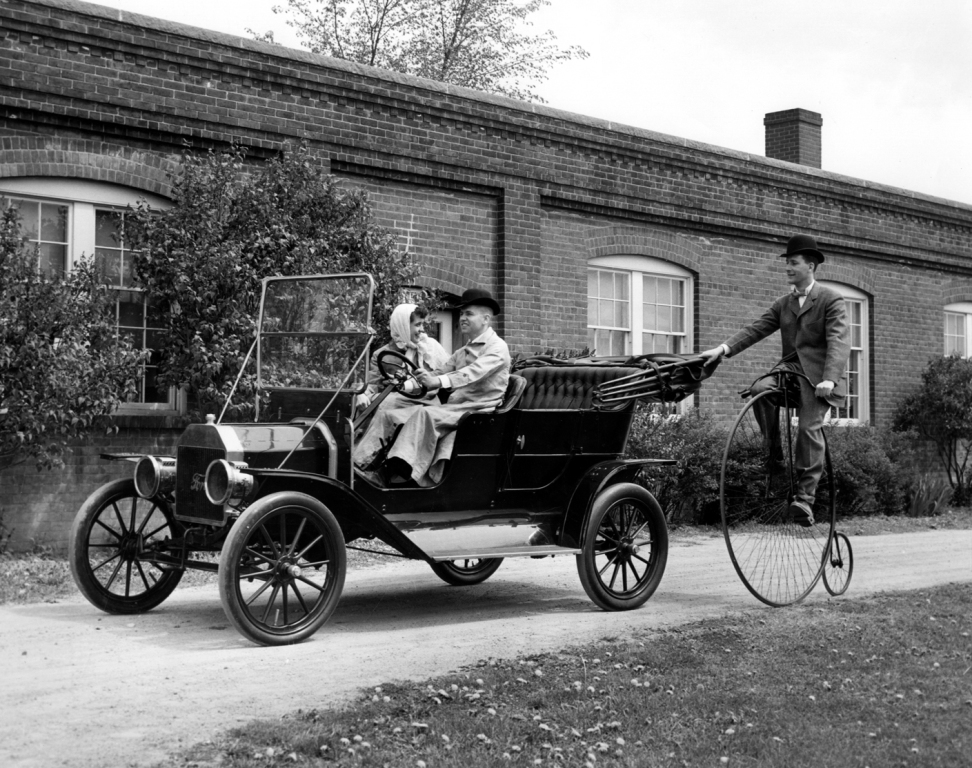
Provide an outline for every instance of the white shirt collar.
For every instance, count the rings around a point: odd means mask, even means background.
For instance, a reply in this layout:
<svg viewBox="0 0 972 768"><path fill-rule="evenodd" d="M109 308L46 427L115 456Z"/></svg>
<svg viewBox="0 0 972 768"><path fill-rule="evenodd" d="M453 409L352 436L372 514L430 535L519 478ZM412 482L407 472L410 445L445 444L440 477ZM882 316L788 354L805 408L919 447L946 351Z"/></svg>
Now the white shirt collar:
<svg viewBox="0 0 972 768"><path fill-rule="evenodd" d="M805 295L808 296L810 292L815 285L815 281L812 277L810 283L806 288ZM791 293L796 293L798 289L797 289L795 285L791 285Z"/></svg>

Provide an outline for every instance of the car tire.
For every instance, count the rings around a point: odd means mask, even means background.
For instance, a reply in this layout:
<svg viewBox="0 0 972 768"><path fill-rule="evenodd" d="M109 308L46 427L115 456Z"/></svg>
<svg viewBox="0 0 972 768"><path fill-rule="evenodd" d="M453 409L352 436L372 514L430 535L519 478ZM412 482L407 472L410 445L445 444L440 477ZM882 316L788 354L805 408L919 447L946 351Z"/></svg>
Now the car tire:
<svg viewBox="0 0 972 768"><path fill-rule="evenodd" d="M629 610L639 607L650 598L660 583L667 563L668 545L668 532L663 512L654 497L645 489L632 483L619 483L602 490L593 501L585 529L581 553L576 556L578 572L582 585L592 601L605 610Z"/></svg>

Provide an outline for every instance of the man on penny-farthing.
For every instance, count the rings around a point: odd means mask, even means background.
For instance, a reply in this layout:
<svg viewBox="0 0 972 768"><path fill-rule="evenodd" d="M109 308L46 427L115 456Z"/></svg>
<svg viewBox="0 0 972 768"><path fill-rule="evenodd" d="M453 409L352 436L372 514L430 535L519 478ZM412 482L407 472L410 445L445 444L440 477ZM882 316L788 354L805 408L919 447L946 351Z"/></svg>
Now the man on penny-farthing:
<svg viewBox="0 0 972 768"><path fill-rule="evenodd" d="M812 236L800 234L791 237L783 254L787 278L792 290L776 301L761 317L719 346L700 353L710 363L736 355L777 330L781 332L783 359L773 370L788 370L803 374L808 378L798 377L800 384L799 422L793 463L796 473L796 489L788 510L795 523L807 527L814 524L812 509L818 484L824 471L825 445L822 429L828 409L843 406L846 394L845 369L849 353L848 333L844 300L839 293L815 282L816 271L825 259ZM779 426L778 407L762 397L753 407L768 450L768 472L785 472ZM778 386L777 377L771 373L755 382L750 392L753 396Z"/></svg>
<svg viewBox="0 0 972 768"><path fill-rule="evenodd" d="M422 486L433 485L441 480L446 461L450 458L458 421L465 413L492 411L501 404L507 389L511 359L508 347L491 326L496 315L500 314L500 307L487 290L469 289L463 293L460 302L460 329L468 343L452 354L444 364L432 372L419 368L411 369L409 378L401 382L398 388L404 397L376 410L371 423L354 450L354 460L358 470L372 481L383 482L398 478ZM426 393L439 391L447 395L442 404L439 398L425 399Z"/></svg>

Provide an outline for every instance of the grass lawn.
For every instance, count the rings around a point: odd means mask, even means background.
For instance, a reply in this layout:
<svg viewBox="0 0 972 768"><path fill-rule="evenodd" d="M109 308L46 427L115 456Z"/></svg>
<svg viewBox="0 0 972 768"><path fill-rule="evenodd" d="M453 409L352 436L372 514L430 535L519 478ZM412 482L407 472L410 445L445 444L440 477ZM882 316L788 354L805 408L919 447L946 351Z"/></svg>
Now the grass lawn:
<svg viewBox="0 0 972 768"><path fill-rule="evenodd" d="M806 766L810 768L854 766L968 766L972 748L972 591L965 584L851 600L846 598L785 609L752 611L748 614L635 637L606 638L598 644L513 661L492 659L423 683L389 684L363 692L361 699L342 710L303 709L279 720L254 722L173 756L164 766L401 766L423 768L507 765L622 766Z"/></svg>

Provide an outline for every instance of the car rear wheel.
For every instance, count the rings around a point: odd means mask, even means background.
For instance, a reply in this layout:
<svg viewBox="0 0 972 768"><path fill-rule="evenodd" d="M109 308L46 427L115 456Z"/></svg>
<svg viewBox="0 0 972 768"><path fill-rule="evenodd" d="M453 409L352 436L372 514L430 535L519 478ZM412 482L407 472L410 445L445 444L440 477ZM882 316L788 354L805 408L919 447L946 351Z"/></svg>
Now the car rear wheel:
<svg viewBox="0 0 972 768"><path fill-rule="evenodd" d="M230 530L221 554L218 577L221 600L228 619L247 638L260 645L296 644L314 634L332 615L340 599L346 575L346 548L343 534L335 517L319 500L301 493L281 492L259 499L244 512Z"/></svg>
<svg viewBox="0 0 972 768"><path fill-rule="evenodd" d="M594 500L586 529L582 552L576 556L579 576L586 592L592 601L604 610L630 610L638 607L648 600L660 583L667 563L668 541L667 526L662 511L654 497L640 486L630 483L619 483L602 491Z"/></svg>
<svg viewBox="0 0 972 768"><path fill-rule="evenodd" d="M435 563L431 567L434 573L447 583L454 586L467 586L482 583L495 573L503 562L503 558L481 558L477 559L460 559Z"/></svg>
<svg viewBox="0 0 972 768"><path fill-rule="evenodd" d="M76 585L89 602L105 612L115 614L131 614L145 612L159 605L173 592L184 574L182 569L161 567L153 561L153 554L165 552L169 540L182 536L181 529L166 502L160 499L149 500L137 496L132 478L112 481L98 489L85 501L75 517L69 540L69 562Z"/></svg>

